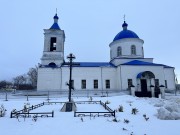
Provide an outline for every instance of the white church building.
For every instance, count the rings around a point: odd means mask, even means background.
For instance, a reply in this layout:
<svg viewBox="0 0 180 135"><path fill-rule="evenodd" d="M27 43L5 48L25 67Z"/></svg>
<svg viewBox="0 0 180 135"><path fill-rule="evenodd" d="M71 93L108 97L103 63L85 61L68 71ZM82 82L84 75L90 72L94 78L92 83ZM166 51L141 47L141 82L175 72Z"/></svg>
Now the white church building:
<svg viewBox="0 0 180 135"><path fill-rule="evenodd" d="M171 90L175 90L175 78L174 67L169 66L162 64L153 63L153 58L144 58L144 52L143 45L144 41L134 32L128 29L128 25L125 21L122 25L122 31L120 31L109 45L110 49L110 62L76 62L80 64L73 66L72 71L72 83L73 87L77 90L117 90L131 90L131 94L138 96L157 96L161 91L163 95L163 89ZM65 35L64 30L61 30L58 24L58 18L57 13L54 17L54 24L48 29L44 29L44 47L43 54L41 59L41 63L38 68L38 77L37 90L40 91L44 90L51 91L51 90L55 91L68 90L68 86L66 84L69 80L69 66L64 64L66 57L64 54L64 49Z"/></svg>

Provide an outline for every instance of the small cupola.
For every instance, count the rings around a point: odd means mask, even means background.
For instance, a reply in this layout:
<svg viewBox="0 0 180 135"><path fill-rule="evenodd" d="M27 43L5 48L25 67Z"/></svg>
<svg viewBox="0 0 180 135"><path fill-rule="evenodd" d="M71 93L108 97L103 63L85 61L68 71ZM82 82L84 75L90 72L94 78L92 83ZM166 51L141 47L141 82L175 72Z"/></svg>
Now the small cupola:
<svg viewBox="0 0 180 135"><path fill-rule="evenodd" d="M57 16L57 12L54 17L53 16L54 21L53 25L49 28L51 29L58 30L60 30L60 28L58 24L58 21L59 17Z"/></svg>
<svg viewBox="0 0 180 135"><path fill-rule="evenodd" d="M122 23L123 30L127 30L128 24L124 21L123 25Z"/></svg>

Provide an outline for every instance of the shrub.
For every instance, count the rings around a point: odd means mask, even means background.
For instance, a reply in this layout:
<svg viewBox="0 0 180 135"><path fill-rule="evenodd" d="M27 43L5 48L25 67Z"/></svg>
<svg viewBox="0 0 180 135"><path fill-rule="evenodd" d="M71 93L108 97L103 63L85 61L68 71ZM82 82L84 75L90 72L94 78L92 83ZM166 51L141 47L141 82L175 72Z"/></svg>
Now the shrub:
<svg viewBox="0 0 180 135"><path fill-rule="evenodd" d="M118 112L123 112L124 110L123 111L123 106L121 105L119 105Z"/></svg>
<svg viewBox="0 0 180 135"><path fill-rule="evenodd" d="M105 103L106 104L110 104L110 101L107 100Z"/></svg>
<svg viewBox="0 0 180 135"><path fill-rule="evenodd" d="M136 108L132 108L132 110L131 114L137 115L136 114L138 113L138 109Z"/></svg>
<svg viewBox="0 0 180 135"><path fill-rule="evenodd" d="M143 116L146 121L150 120L148 119L150 118L146 116L146 114L143 115Z"/></svg>
<svg viewBox="0 0 180 135"><path fill-rule="evenodd" d="M34 115L32 119L32 121L36 122L37 120L37 115Z"/></svg>
<svg viewBox="0 0 180 135"><path fill-rule="evenodd" d="M130 121L128 119L124 119L124 123L128 124Z"/></svg>
<svg viewBox="0 0 180 135"><path fill-rule="evenodd" d="M0 107L0 117L4 117L6 113L7 110L5 109L3 103Z"/></svg>
<svg viewBox="0 0 180 135"><path fill-rule="evenodd" d="M114 122L119 122L121 120L117 120L115 116L115 118L111 120Z"/></svg>

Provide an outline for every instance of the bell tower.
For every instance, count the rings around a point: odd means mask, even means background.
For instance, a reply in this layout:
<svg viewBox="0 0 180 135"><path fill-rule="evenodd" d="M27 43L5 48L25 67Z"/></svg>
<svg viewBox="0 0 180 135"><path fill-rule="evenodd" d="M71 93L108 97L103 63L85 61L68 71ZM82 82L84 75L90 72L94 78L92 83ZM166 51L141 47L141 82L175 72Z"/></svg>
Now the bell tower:
<svg viewBox="0 0 180 135"><path fill-rule="evenodd" d="M44 29L44 46L43 55L41 59L41 64L45 66L61 66L64 61L64 49L65 35L64 30L61 30L58 24L58 20L59 18L56 13L53 19L54 19L54 22L52 26L48 29Z"/></svg>

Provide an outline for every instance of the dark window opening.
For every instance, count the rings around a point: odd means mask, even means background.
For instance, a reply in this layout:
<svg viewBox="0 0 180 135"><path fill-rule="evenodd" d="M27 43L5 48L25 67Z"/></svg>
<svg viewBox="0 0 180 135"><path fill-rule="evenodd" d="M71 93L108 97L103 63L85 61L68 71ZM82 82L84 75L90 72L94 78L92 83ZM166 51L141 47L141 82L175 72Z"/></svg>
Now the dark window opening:
<svg viewBox="0 0 180 135"><path fill-rule="evenodd" d="M94 89L98 89L98 80L94 80Z"/></svg>
<svg viewBox="0 0 180 135"><path fill-rule="evenodd" d="M133 86L132 80L133 79L128 79L128 89L131 89L132 84Z"/></svg>
<svg viewBox="0 0 180 135"><path fill-rule="evenodd" d="M49 63L49 66L52 67L56 67L56 64L52 62L53 63Z"/></svg>
<svg viewBox="0 0 180 135"><path fill-rule="evenodd" d="M82 80L81 83L81 87L82 89L86 89L86 80Z"/></svg>
<svg viewBox="0 0 180 135"><path fill-rule="evenodd" d="M167 88L167 80L165 80L165 88Z"/></svg>
<svg viewBox="0 0 180 135"><path fill-rule="evenodd" d="M133 45L131 47L131 55L136 55L136 47L137 46Z"/></svg>
<svg viewBox="0 0 180 135"><path fill-rule="evenodd" d="M110 89L110 80L106 80L105 83L106 81L106 89Z"/></svg>
<svg viewBox="0 0 180 135"><path fill-rule="evenodd" d="M55 51L56 49L56 37L51 37L50 47L50 51Z"/></svg>

